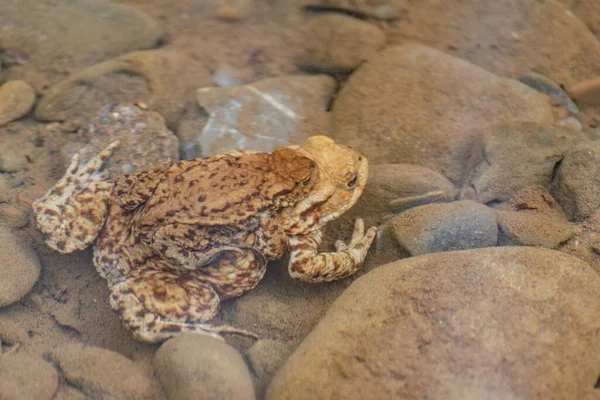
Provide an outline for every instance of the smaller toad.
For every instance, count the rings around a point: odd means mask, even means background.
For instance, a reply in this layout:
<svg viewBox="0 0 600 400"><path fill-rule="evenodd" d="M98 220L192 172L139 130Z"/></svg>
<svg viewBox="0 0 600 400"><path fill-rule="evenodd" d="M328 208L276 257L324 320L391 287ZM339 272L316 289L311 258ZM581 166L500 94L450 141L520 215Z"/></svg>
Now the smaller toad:
<svg viewBox="0 0 600 400"><path fill-rule="evenodd" d="M347 277L355 273L364 260L377 231L374 226L365 232L363 220L358 217L349 245L337 240L335 252L317 253L325 224L338 217L355 203L363 191L367 180L368 162L361 153L323 136L313 136L302 146L287 146L270 153L236 150L190 161L183 161L119 178L114 183L107 180L101 166L119 144L114 142L87 163L80 163L80 154L75 155L63 178L33 205L36 224L50 247L63 254L81 250L94 242L94 266L111 289L110 304L138 340L154 343L184 332L207 334L220 338L221 332L251 333L228 326L213 326L208 323L217 312L220 301L240 296L254 288L264 275L268 261L280 259L288 248L291 253L288 269L292 277L308 282L327 282Z"/></svg>

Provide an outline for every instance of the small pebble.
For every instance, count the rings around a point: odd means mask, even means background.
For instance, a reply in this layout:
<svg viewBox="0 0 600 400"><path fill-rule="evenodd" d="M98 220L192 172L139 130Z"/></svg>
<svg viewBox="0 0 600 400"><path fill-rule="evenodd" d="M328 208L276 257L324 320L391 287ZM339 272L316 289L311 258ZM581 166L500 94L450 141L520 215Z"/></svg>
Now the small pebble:
<svg viewBox="0 0 600 400"><path fill-rule="evenodd" d="M25 168L27 164L27 159L10 148L5 148L0 151L0 172L17 172Z"/></svg>
<svg viewBox="0 0 600 400"><path fill-rule="evenodd" d="M29 213L23 208L10 205L0 205L0 223L8 227L15 229L19 229L24 227L28 225L29 221Z"/></svg>
<svg viewBox="0 0 600 400"><path fill-rule="evenodd" d="M36 94L33 88L26 82L18 80L5 82L0 88L0 126L3 126L11 122L19 119L29 113L35 102Z"/></svg>

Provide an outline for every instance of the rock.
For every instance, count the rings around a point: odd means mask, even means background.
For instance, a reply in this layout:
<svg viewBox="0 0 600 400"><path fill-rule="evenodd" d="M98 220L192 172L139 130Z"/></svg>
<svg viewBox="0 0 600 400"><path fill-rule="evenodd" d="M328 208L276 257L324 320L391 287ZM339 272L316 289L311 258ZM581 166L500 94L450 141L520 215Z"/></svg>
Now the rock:
<svg viewBox="0 0 600 400"><path fill-rule="evenodd" d="M578 115L579 113L577 106L565 91L556 83L543 75L533 72L528 72L520 77L519 81L549 96L556 102L564 107L573 115Z"/></svg>
<svg viewBox="0 0 600 400"><path fill-rule="evenodd" d="M393 231L398 243L412 255L420 255L429 253L470 249L496 246L498 238L498 228L494 210L473 201L467 200L445 204L431 204L413 208L400 214L391 221Z"/></svg>
<svg viewBox="0 0 600 400"><path fill-rule="evenodd" d="M9 81L0 86L0 126L2 126L19 119L26 115L30 111L34 104L36 97L36 95L32 87L24 81L14 80L16 81Z"/></svg>
<svg viewBox="0 0 600 400"><path fill-rule="evenodd" d="M57 392L53 400L88 400L88 398L83 394L76 389L67 385L62 385Z"/></svg>
<svg viewBox="0 0 600 400"><path fill-rule="evenodd" d="M0 226L4 225L5 226L14 229L19 229L24 227L29 224L29 215L30 209L28 208L27 210L22 207L18 207L13 205L0 205Z"/></svg>
<svg viewBox="0 0 600 400"><path fill-rule="evenodd" d="M73 74L49 89L40 100L35 111L35 117L42 121L57 121L78 118L92 118L99 109L110 103L144 103L148 109L158 112L165 118L169 127L175 128L186 107L194 103L195 89L211 83L212 78L202 64L179 52L158 49L154 50L133 52L89 67Z"/></svg>
<svg viewBox="0 0 600 400"><path fill-rule="evenodd" d="M594 33L600 39L600 3L594 0L559 0L566 7Z"/></svg>
<svg viewBox="0 0 600 400"><path fill-rule="evenodd" d="M216 87L207 87L199 89L197 93L198 104L210 114L204 127L196 139L204 156L211 155L225 150L241 148L259 150L269 152L279 147L304 142L307 137L317 134L315 129L326 114L326 110L336 86L335 79L325 75L315 76L288 76L266 79L242 86L222 88Z"/></svg>
<svg viewBox="0 0 600 400"><path fill-rule="evenodd" d="M492 201L506 201L521 189L534 184L549 186L552 181L555 169L567 153L581 137L575 132L569 128L553 125L546 125L524 122L513 121L493 124L485 129L483 137L483 147L478 156L479 163L473 171L465 186L474 190L472 198L480 202L485 203Z"/></svg>
<svg viewBox="0 0 600 400"><path fill-rule="evenodd" d="M154 364L155 370L170 400L204 399L229 399L233 400L244 399L255 399L253 385L247 368L240 354L233 348L222 341L208 336L191 334L187 335L181 335L164 343L156 353L154 357Z"/></svg>
<svg viewBox="0 0 600 400"><path fill-rule="evenodd" d="M570 11L579 19L587 25L590 30L598 36L598 30L600 27L600 19L598 18L597 11L600 11L600 5L593 0L557 0L560 3Z"/></svg>
<svg viewBox="0 0 600 400"><path fill-rule="evenodd" d="M570 239L580 230L572 226L567 222L561 221L557 221L536 213L526 213L515 211L501 211L496 214L500 231L499 245L517 245L534 246L555 249Z"/></svg>
<svg viewBox="0 0 600 400"><path fill-rule="evenodd" d="M113 104L101 109L87 129L87 135L90 141L81 150L82 160L88 160L95 156L113 141L120 140L119 146L105 164L104 169L108 171L112 180L124 175L157 167L162 162L170 160L175 162L179 160L179 143L177 137L166 127L164 118L160 114L150 111L145 111L131 104ZM71 153L66 161L70 162Z"/></svg>
<svg viewBox="0 0 600 400"><path fill-rule="evenodd" d="M265 389L272 378L279 369L285 362L294 349L295 343L272 340L258 340L247 352L247 355L251 368L257 380L257 398L263 398Z"/></svg>
<svg viewBox="0 0 600 400"><path fill-rule="evenodd" d="M596 78L580 82L572 86L570 90L570 94L575 101L580 104L593 105L600 105L600 78Z"/></svg>
<svg viewBox="0 0 600 400"><path fill-rule="evenodd" d="M441 174L428 168L416 165L406 164L381 164L370 166L368 184L365 189L365 197L372 197L381 201L388 201L396 213L415 206L436 202L449 202L456 198L458 191L450 181Z"/></svg>
<svg viewBox="0 0 600 400"><path fill-rule="evenodd" d="M393 0L382 2L377 1L368 3L363 1L343 0L328 0L318 3L313 3L304 7L304 11L319 13L336 13L349 15L356 18L365 19L372 19L386 21L393 21L401 17L404 11L406 4L406 0Z"/></svg>
<svg viewBox="0 0 600 400"><path fill-rule="evenodd" d="M41 359L32 357L21 353L13 353L4 354L0 358L0 390L2 400L16 400L27 399L52 400L58 387L58 374L51 364Z"/></svg>
<svg viewBox="0 0 600 400"><path fill-rule="evenodd" d="M568 222L568 217L558 203L552 196L547 187L540 185L531 185L517 192L512 198L496 207L502 210L509 211L518 211L522 213L530 213L538 215L560 222Z"/></svg>
<svg viewBox="0 0 600 400"><path fill-rule="evenodd" d="M483 128L492 122L512 119L550 123L554 120L548 97L516 81L498 77L478 67L429 47L412 45L389 47L370 59L353 74L341 91L333 107L334 139L361 149L372 163L407 163L421 165L442 173L454 183L462 183L471 166L471 152L482 134Z"/></svg>
<svg viewBox="0 0 600 400"><path fill-rule="evenodd" d="M556 1L550 0L539 1L523 0L448 0L441 8L438 0L425 0L408 3L402 22L394 25L387 31L388 43L392 45L413 42L425 43L442 51L447 51L456 56L473 63L499 76L518 78L530 71L535 71L560 84L570 86L582 80L595 77L598 73L596 66L600 64L600 44L592 32L577 18Z"/></svg>
<svg viewBox="0 0 600 400"><path fill-rule="evenodd" d="M600 143L596 142L591 142L577 147L567 153L559 167L551 189L552 194L565 211L570 220L582 220L594 214L600 207L598 200L600 197Z"/></svg>
<svg viewBox="0 0 600 400"><path fill-rule="evenodd" d="M252 0L229 0L225 1L219 0L215 2L216 4L215 12L214 16L219 19L226 21L232 22L236 22L246 19L255 7L255 2Z"/></svg>
<svg viewBox="0 0 600 400"><path fill-rule="evenodd" d="M348 16L330 13L316 15L309 19L305 27L306 43L305 53L298 61L299 66L304 69L336 73L353 71L362 63L374 55L385 46L386 37L384 32L376 26L367 22Z"/></svg>
<svg viewBox="0 0 600 400"><path fill-rule="evenodd" d="M267 391L266 399L413 399L527 399L535 397L552 400L569 398L590 399L597 397L598 366L600 362L600 304L597 300L600 277L589 265L574 257L552 250L524 247L500 247L421 256L406 259L377 268L353 283L335 302L327 314L298 348L274 378Z"/></svg>
<svg viewBox="0 0 600 400"><path fill-rule="evenodd" d="M27 163L27 159L23 156L11 148L4 148L0 150L0 172L17 172L22 170L26 167Z"/></svg>
<svg viewBox="0 0 600 400"><path fill-rule="evenodd" d="M54 348L50 352L49 357L60 370L67 382L78 389L90 398L114 398L163 399L162 394L157 383L145 375L143 371L131 360L115 352L109 350L76 343L71 343Z"/></svg>
<svg viewBox="0 0 600 400"><path fill-rule="evenodd" d="M247 81L247 77L244 77L241 71L228 65L221 65L213 74L213 82L217 85L215 86L224 87L239 86L245 84Z"/></svg>
<svg viewBox="0 0 600 400"><path fill-rule="evenodd" d="M132 7L103 0L61 0L49 2L42 2L35 0L3 0L0 4L0 13L3 17L2 47L10 49L11 53L25 55L17 58L22 62L13 63L6 71L5 79L20 79L30 83L39 94L68 75L82 68L134 50L153 48L163 32L159 23L148 15Z"/></svg>
<svg viewBox="0 0 600 400"><path fill-rule="evenodd" d="M0 307L4 307L18 301L26 295L27 295L39 278L41 269L39 260L35 251L11 233L4 229L0 228Z"/></svg>

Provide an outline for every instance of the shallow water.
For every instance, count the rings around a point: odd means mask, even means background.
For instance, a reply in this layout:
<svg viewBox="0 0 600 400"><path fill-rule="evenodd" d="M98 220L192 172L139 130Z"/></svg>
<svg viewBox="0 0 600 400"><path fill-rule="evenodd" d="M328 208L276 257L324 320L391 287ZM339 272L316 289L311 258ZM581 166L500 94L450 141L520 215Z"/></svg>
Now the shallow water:
<svg viewBox="0 0 600 400"><path fill-rule="evenodd" d="M69 0L3 0L0 4L0 301L0 399L154 398L307 399L414 398L459 399L600 398L600 294L599 126L600 4L594 0L408 1L327 1ZM269 263L265 276L255 289L240 297L222 302L211 326L229 325L255 333L258 338L224 334L225 342L189 334L152 345L136 340L109 304L110 288L94 267L92 246L64 256L46 246L31 206L60 180L76 152L87 161L117 138L121 144L104 166L110 183L124 175L159 167L163 161L191 160L236 148L270 152L281 146L300 145L314 135L325 135L361 151L370 164L367 186L355 206L327 225L320 252L334 252L338 238L349 243L357 216L380 229L364 263L355 275L329 283L311 284L290 278L287 256ZM332 176L344 166L340 157L318 164Z"/></svg>

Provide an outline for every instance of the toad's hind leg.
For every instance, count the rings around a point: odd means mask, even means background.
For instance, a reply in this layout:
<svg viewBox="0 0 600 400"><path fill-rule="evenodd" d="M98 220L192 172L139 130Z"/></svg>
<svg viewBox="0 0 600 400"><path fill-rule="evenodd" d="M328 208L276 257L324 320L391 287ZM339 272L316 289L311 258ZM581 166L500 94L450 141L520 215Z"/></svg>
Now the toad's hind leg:
<svg viewBox="0 0 600 400"><path fill-rule="evenodd" d="M255 335L247 331L227 326L212 326L206 323L217 313L220 300L218 295L209 283L198 280L188 274L175 273L159 269L142 268L133 272L123 281L114 285L110 298L110 304L120 315L123 322L133 333L136 338L147 343L156 343L182 333L195 333L208 335L221 339L220 333L234 333L255 337Z"/></svg>
<svg viewBox="0 0 600 400"><path fill-rule="evenodd" d="M80 163L80 153L75 154L64 176L42 197L33 202L33 209L37 228L43 233L48 246L61 253L65 254L84 249L95 239L106 219L108 207L108 201L112 188L112 183L106 181L105 173L101 171L102 165L118 145L116 140L87 163Z"/></svg>

